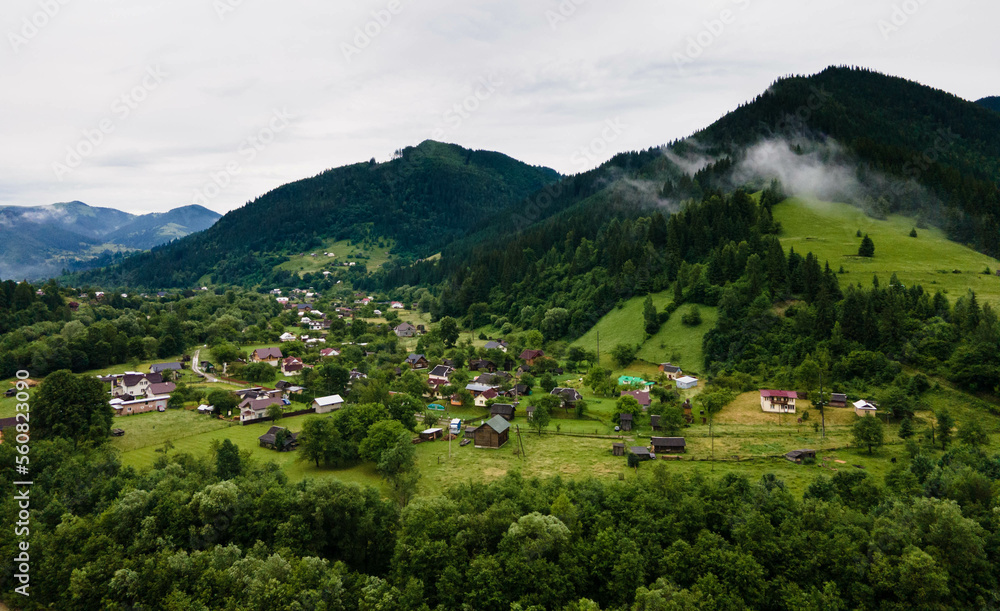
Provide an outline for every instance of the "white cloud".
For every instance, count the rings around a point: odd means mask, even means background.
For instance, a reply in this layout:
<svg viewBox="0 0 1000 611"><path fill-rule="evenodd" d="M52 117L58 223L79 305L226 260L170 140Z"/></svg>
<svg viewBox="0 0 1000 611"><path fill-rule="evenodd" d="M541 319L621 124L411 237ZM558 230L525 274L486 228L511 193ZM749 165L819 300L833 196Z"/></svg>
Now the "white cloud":
<svg viewBox="0 0 1000 611"><path fill-rule="evenodd" d="M389 0L356 2L220 0L235 9L219 17L214 0L62 1L61 8L24 45L0 49L4 93L0 121L0 205L33 205L75 200L137 212L160 211L189 203L210 174L226 167L242 140L257 132L276 108L289 108L297 120L242 170L211 205L222 212L277 186L336 166L371 158L386 160L397 147L419 143L440 127L446 112L469 95L483 75L501 74L504 84L456 128L446 130L446 139L466 146L493 149L565 172L579 171L572 155L595 139L605 121L617 118L629 126L593 164L621 151L645 148L689 135L762 92L778 75L816 72L831 64L859 64L917 80L971 98L999 93L998 47L992 28L1000 7L965 0L926 4L886 40L877 23L892 16L893 1L846 0L818 5L787 0L717 0L701 3L581 0L476 0L464 2L398 0L399 8L360 54L346 61L341 47L391 6ZM150 65L161 65L169 76L78 169L59 183L51 165L110 113L114 100L132 88ZM735 17L681 73L673 56L729 9ZM40 9L37 0L11 0L0 17L0 34L18 34ZM569 3L576 9L553 28L546 13Z"/></svg>

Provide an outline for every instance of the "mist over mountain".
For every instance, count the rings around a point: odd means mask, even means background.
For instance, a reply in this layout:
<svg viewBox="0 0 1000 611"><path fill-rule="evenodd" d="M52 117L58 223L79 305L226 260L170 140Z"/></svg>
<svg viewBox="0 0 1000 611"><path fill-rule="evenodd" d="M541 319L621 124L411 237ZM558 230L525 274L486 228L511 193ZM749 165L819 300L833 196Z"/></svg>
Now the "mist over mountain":
<svg viewBox="0 0 1000 611"><path fill-rule="evenodd" d="M87 265L109 260L110 254L150 248L210 227L222 216L201 206L186 206L163 213L135 215L111 208L93 207L78 201L41 206L27 207L8 206L0 209L0 278L35 279L59 274L64 269L79 269Z"/></svg>

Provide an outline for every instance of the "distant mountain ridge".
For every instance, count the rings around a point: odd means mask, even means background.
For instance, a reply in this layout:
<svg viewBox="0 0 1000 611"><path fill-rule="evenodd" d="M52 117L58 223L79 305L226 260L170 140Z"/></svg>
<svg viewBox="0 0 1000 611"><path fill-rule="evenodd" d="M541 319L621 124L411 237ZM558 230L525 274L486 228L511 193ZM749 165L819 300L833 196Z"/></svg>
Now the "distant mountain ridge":
<svg viewBox="0 0 1000 611"><path fill-rule="evenodd" d="M991 97L986 97L979 100L976 103L984 107L997 112L1000 112L1000 96L989 96Z"/></svg>
<svg viewBox="0 0 1000 611"><path fill-rule="evenodd" d="M9 206L0 208L0 278L32 279L55 275L65 268L80 268L105 253L149 249L167 242L208 228L221 218L220 214L199 206L185 206L162 213L135 215L112 208L94 207L78 201L39 206Z"/></svg>
<svg viewBox="0 0 1000 611"><path fill-rule="evenodd" d="M394 255L416 258L429 256L474 229L489 225L500 211L561 178L553 169L531 166L500 153L470 149L429 140L397 151L389 162L377 163L375 159L328 170L312 177L286 184L225 215L212 229L133 257L107 268L84 273L78 278L79 282L154 288L194 286L208 273L217 282L251 285L274 280L275 266L287 255L317 248L328 240L386 240L394 244Z"/></svg>

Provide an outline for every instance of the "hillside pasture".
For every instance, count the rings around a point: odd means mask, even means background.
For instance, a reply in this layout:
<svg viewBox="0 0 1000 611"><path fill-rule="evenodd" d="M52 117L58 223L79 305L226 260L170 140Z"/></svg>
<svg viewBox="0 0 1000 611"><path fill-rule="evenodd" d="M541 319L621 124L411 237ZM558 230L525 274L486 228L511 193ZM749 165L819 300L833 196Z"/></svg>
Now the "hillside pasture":
<svg viewBox="0 0 1000 611"><path fill-rule="evenodd" d="M934 228L916 228L917 220L900 215L890 215L886 221L869 217L859 208L845 204L798 198L793 198L774 206L772 217L782 225L781 242L786 249L793 247L798 254L814 253L822 263L827 262L836 273L842 266L846 273L839 276L841 287L858 282L869 287L875 274L884 287L894 273L907 286L918 284L931 294L940 290L953 302L971 289L982 299L1000 305L1000 278L994 274L1000 266L999 261L948 239L941 230ZM875 256L870 258L856 256L862 239L856 235L858 231L869 236L875 244ZM917 229L917 238L908 237L912 228ZM994 273L990 275L982 273L988 268Z"/></svg>

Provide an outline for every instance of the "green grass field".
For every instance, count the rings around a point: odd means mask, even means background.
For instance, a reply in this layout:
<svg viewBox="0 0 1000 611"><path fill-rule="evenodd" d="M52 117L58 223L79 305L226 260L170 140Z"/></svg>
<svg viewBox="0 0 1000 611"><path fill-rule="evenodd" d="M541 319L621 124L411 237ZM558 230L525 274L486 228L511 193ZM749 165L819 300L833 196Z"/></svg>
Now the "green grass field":
<svg viewBox="0 0 1000 611"><path fill-rule="evenodd" d="M908 235L917 222L909 217L893 215L884 221L871 218L858 208L844 204L793 198L775 206L773 211L774 219L782 224L781 242L787 248L792 247L803 256L811 250L822 262L827 261L835 272L842 266L847 273L840 276L841 285L860 282L864 286L869 286L875 273L884 287L894 272L905 285L920 284L931 294L940 289L953 301L972 289L983 299L1000 304L1000 278L983 274L985 267L995 272L1000 266L1000 261L948 240L939 229L917 229L918 237L913 239ZM870 236L875 246L875 256L869 259L856 256L861 239L855 235L858 230Z"/></svg>
<svg viewBox="0 0 1000 611"><path fill-rule="evenodd" d="M694 373L704 367L702 344L704 334L715 326L718 317L716 309L698 305L703 321L698 327L687 327L681 323L681 317L687 309L686 305L679 308L654 336L647 339L644 328L643 309L644 296L631 298L620 308L616 308L607 314L589 331L572 344L595 352L599 335L601 351L601 365L619 371L610 357L612 347L622 343L633 345L641 344L636 361L623 371L655 377L657 364L668 361ZM667 291L653 294L653 304L661 311L672 302L672 292Z"/></svg>
<svg viewBox="0 0 1000 611"><path fill-rule="evenodd" d="M639 359L651 363L669 362L681 366L684 371L695 373L701 371L704 366L703 340L705 333L715 327L718 317L717 309L698 305L703 322L700 326L689 327L682 324L681 319L688 307L682 305L654 336L645 342L637 355Z"/></svg>
<svg viewBox="0 0 1000 611"><path fill-rule="evenodd" d="M375 271L391 259L389 252L393 246L391 242L381 247L367 247L360 244L354 245L348 240L327 242L323 247L319 247L301 255L297 254L290 256L289 260L277 266L277 269L286 270L300 275L338 269L344 270L341 264L345 262L356 261L365 265L369 271ZM336 257L328 257L322 253L327 252L333 253ZM351 255L362 255L361 259Z"/></svg>

